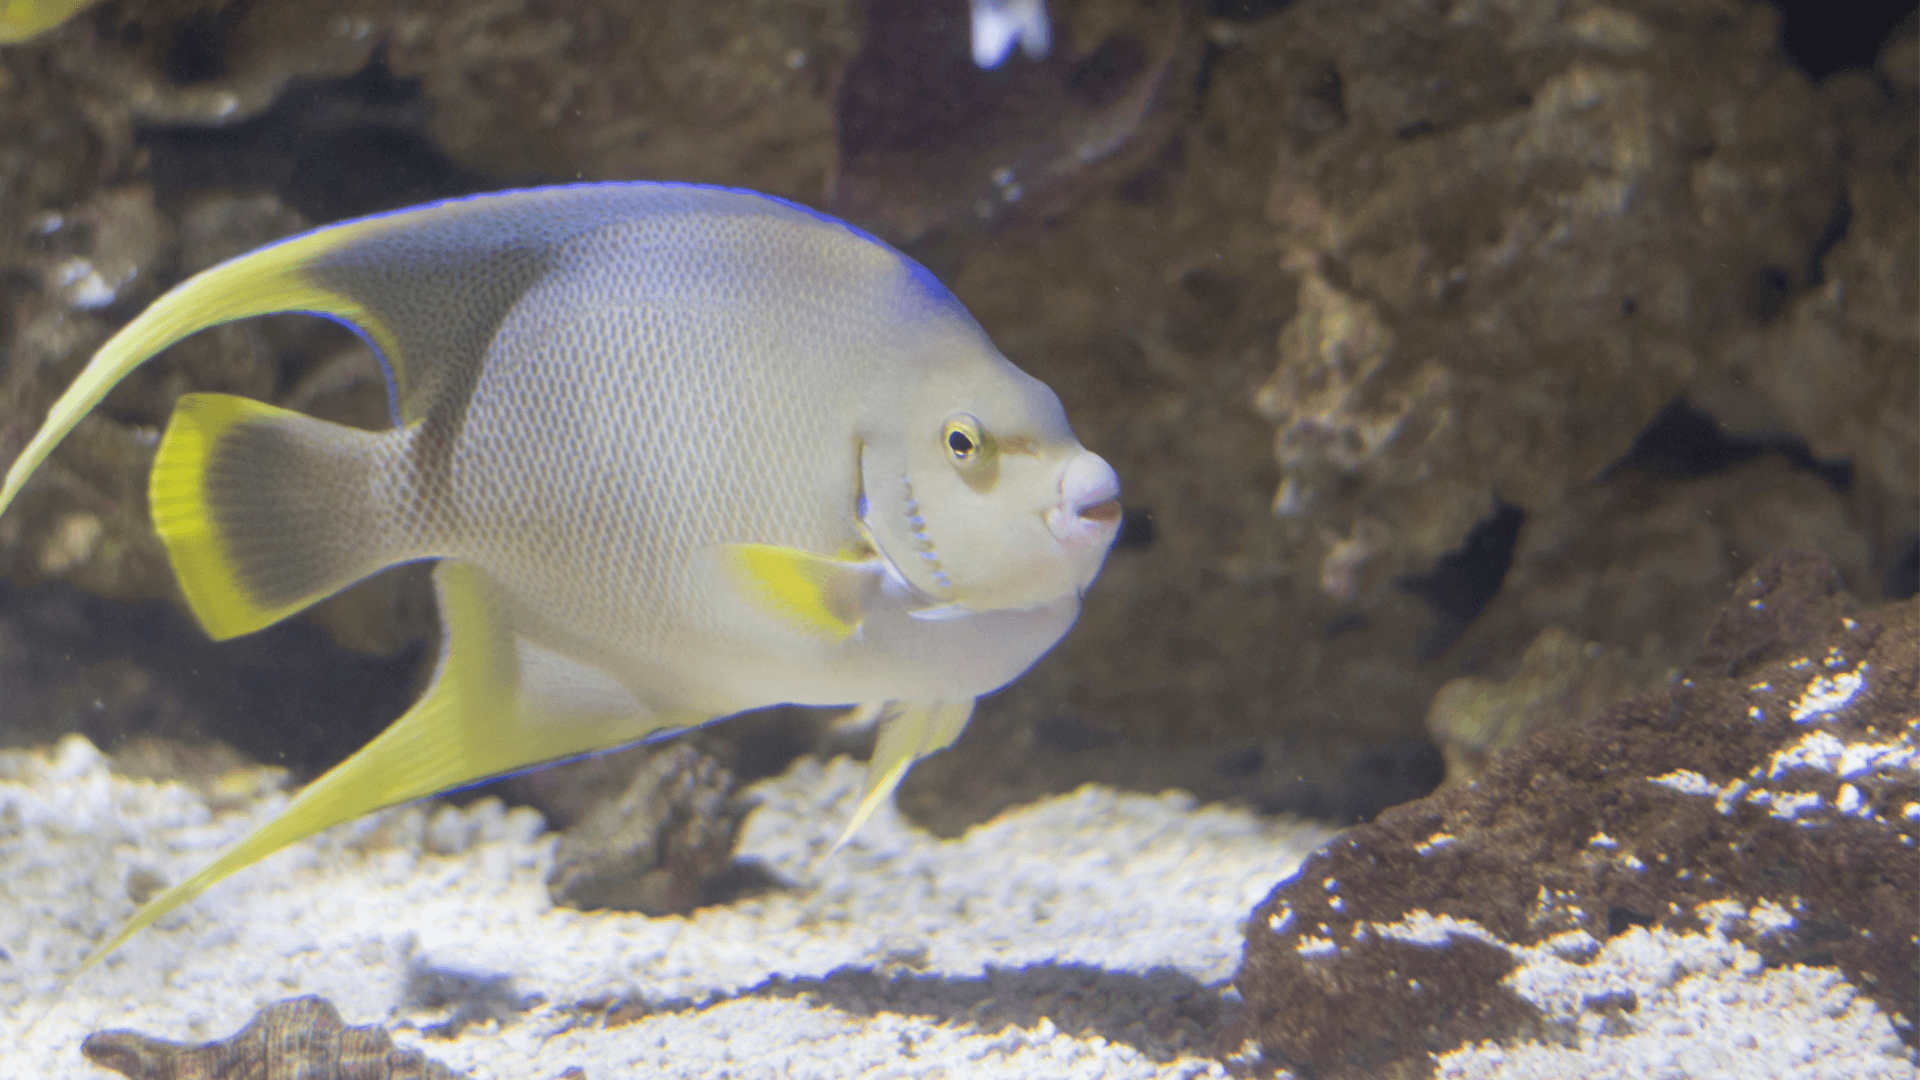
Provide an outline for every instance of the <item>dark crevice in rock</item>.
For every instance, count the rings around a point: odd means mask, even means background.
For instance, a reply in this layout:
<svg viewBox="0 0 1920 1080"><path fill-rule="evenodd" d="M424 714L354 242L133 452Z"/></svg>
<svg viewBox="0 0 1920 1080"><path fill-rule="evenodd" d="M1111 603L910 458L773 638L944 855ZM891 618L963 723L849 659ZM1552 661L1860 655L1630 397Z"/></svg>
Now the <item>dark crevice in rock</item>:
<svg viewBox="0 0 1920 1080"><path fill-rule="evenodd" d="M1825 280L1825 260L1828 254L1846 238L1854 216L1851 202L1843 189L1825 230L1817 241L1810 256L1807 277L1809 288L1821 285Z"/></svg>
<svg viewBox="0 0 1920 1080"><path fill-rule="evenodd" d="M1622 905L1614 905L1608 909L1606 931L1608 937L1616 936L1632 928L1651 928L1657 926L1660 921L1655 917Z"/></svg>
<svg viewBox="0 0 1920 1080"><path fill-rule="evenodd" d="M1114 548L1129 549L1145 548L1151 546L1156 537L1155 519L1151 510L1143 507L1124 507L1120 527L1114 543Z"/></svg>
<svg viewBox="0 0 1920 1080"><path fill-rule="evenodd" d="M1036 744L1045 751L1057 754L1071 754L1108 749L1120 744L1121 738L1119 734L1070 712L1060 712L1048 716L1033 724L1033 734Z"/></svg>
<svg viewBox="0 0 1920 1080"><path fill-rule="evenodd" d="M1786 313L1795 293L1793 281L1787 271L1777 266L1769 265L1763 267L1755 274L1751 284L1749 299L1752 314L1756 322L1763 326L1773 323Z"/></svg>
<svg viewBox="0 0 1920 1080"><path fill-rule="evenodd" d="M1884 578L1883 593L1889 599L1908 599L1920 593L1920 532L1910 536L1905 547L1889 568Z"/></svg>
<svg viewBox="0 0 1920 1080"><path fill-rule="evenodd" d="M1357 753L1342 764L1332 776L1311 778L1296 775L1293 781L1274 790L1251 792L1247 801L1262 814L1289 814L1321 821L1349 824L1369 822L1390 808L1430 795L1444 779L1445 763L1441 752L1427 739L1409 739ZM1248 783L1256 782L1265 762L1263 753L1259 759L1230 754L1220 765L1239 765Z"/></svg>
<svg viewBox="0 0 1920 1080"><path fill-rule="evenodd" d="M1276 14L1294 2L1294 0L1212 0L1211 12L1215 17L1231 21L1255 21Z"/></svg>
<svg viewBox="0 0 1920 1080"><path fill-rule="evenodd" d="M1092 53L1075 65L1065 81L1066 93L1083 106L1094 109L1106 108L1117 102L1129 88L1129 84L1145 71L1150 62L1148 51L1135 37L1116 33L1104 40Z"/></svg>
<svg viewBox="0 0 1920 1080"><path fill-rule="evenodd" d="M1423 600L1438 615L1438 623L1424 638L1420 647L1421 659L1431 659L1444 651L1497 594L1511 564L1525 516L1519 507L1496 499L1494 510L1471 528L1459 548L1440 556L1431 572L1401 577L1396 583L1402 590Z"/></svg>
<svg viewBox="0 0 1920 1080"><path fill-rule="evenodd" d="M1826 0L1772 0L1782 13L1781 44L1787 55L1813 79L1821 79L1841 69L1872 66L1879 51L1900 23L1917 9L1913 0L1860 0L1839 6Z"/></svg>
<svg viewBox="0 0 1920 1080"><path fill-rule="evenodd" d="M1216 767L1216 773L1229 779L1250 777L1258 774L1265 764L1266 755L1263 747L1255 746L1231 752L1222 756Z"/></svg>
<svg viewBox="0 0 1920 1080"><path fill-rule="evenodd" d="M1805 440L1787 434L1769 435L1729 434L1713 416L1681 398L1670 404L1637 436L1626 454L1603 470L1598 479L1605 480L1623 471L1638 470L1673 478L1694 478L1718 472L1768 453L1779 454L1795 467L1815 473L1838 493L1846 493L1851 487L1854 467L1848 459L1816 459Z"/></svg>
<svg viewBox="0 0 1920 1080"><path fill-rule="evenodd" d="M417 80L396 78L378 54L360 73L341 79L296 81L260 116L230 125L166 125L140 128L135 138L151 152L151 177L162 206L176 206L190 193L210 187L271 192L317 225L500 186L485 175L451 161L424 131L429 108Z"/></svg>
<svg viewBox="0 0 1920 1080"><path fill-rule="evenodd" d="M185 86L215 81L228 75L226 52L229 35L246 9L241 5L232 5L215 11L199 12L185 18L174 28L163 64L166 80L176 86Z"/></svg>

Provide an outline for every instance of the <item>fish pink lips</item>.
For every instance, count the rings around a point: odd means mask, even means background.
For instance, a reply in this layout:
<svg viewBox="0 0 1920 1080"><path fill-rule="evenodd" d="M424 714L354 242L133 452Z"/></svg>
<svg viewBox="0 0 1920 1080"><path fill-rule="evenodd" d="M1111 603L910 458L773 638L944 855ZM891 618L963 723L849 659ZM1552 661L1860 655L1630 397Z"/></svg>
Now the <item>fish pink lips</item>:
<svg viewBox="0 0 1920 1080"><path fill-rule="evenodd" d="M1050 532L1063 544L1072 547L1089 547L1111 540L1116 533L1122 516L1119 479L1105 460L1088 452L1075 459L1063 473L1061 483L1061 503L1047 512L1046 519Z"/></svg>

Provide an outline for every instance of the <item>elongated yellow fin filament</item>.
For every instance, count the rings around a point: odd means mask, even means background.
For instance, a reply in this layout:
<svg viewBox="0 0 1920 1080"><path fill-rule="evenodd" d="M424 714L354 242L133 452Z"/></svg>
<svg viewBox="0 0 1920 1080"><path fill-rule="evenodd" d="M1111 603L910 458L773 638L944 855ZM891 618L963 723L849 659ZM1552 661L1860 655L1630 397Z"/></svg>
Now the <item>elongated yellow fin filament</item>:
<svg viewBox="0 0 1920 1080"><path fill-rule="evenodd" d="M434 573L446 641L435 681L423 699L366 746L304 789L281 814L225 851L208 866L154 898L64 980L61 988L140 931L224 878L297 841L377 809L429 796L465 784L534 765L635 741L656 730L689 726L710 718L633 713L609 691L568 700L548 687L530 696L521 687L523 645L508 630L480 573L464 563L445 559Z"/></svg>
<svg viewBox="0 0 1920 1080"><path fill-rule="evenodd" d="M963 731L974 709L974 700L958 703L911 704L896 702L888 703L879 722L879 735L866 778L865 791L851 818L831 850L838 851L893 793L915 760L950 746Z"/></svg>
<svg viewBox="0 0 1920 1080"><path fill-rule="evenodd" d="M363 748L303 789L282 813L234 845L197 873L151 899L111 938L94 950L73 974L83 972L137 933L226 877L299 840L372 811L444 791L459 784L524 765L527 739L511 737L518 729L512 643L489 611L472 569L451 561L442 563L436 573L448 641L434 685L416 705Z"/></svg>
<svg viewBox="0 0 1920 1080"><path fill-rule="evenodd" d="M112 336L51 408L44 424L8 470L0 489L0 514L9 507L30 476L74 426L132 370L168 346L201 329L261 314L295 311L329 315L351 322L367 333L386 356L396 381L405 378L396 336L360 304L345 295L320 287L300 272L316 257L339 248L381 223L376 219L301 235L205 270L171 290Z"/></svg>

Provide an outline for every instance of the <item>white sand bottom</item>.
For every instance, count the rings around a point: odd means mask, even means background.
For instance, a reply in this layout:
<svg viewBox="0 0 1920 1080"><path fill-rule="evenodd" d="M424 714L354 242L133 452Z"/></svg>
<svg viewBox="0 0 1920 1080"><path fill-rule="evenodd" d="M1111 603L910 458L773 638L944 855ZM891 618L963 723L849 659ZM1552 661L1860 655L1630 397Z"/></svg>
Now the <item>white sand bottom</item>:
<svg viewBox="0 0 1920 1080"><path fill-rule="evenodd" d="M578 1067L589 1077L1224 1077L1207 1052L1241 948L1245 914L1329 834L1323 827L1195 806L1185 795L1141 796L1092 787L1009 813L950 842L932 838L885 808L845 850L825 857L860 788L863 765L803 759L785 775L757 786L739 852L793 886L680 919L553 908L544 885L556 841L532 811L504 812L489 799L464 810L402 808L339 827L242 872L134 939L53 1004L57 977L133 910L126 882L137 869L177 881L286 803L278 792L239 800L219 814L190 786L116 778L90 743L71 737L50 754L0 754L0 1049L0 1075L10 1078L105 1078L77 1050L86 1033L119 1026L186 1042L227 1037L269 1002L308 992L330 998L350 1024L388 1025L397 1040L476 1077L544 1080ZM420 986L451 988L477 1019L449 1038L422 1034L457 1009L420 1007Z"/></svg>

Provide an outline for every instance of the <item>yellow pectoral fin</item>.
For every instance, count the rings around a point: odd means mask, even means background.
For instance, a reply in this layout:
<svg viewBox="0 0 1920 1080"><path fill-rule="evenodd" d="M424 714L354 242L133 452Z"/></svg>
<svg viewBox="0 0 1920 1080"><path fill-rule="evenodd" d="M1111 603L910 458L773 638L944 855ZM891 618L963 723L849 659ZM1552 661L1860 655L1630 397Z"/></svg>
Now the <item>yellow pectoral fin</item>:
<svg viewBox="0 0 1920 1080"><path fill-rule="evenodd" d="M879 736L870 763L863 796L833 849L838 851L893 793L915 760L950 746L964 729L974 708L974 700L958 703L909 704L896 702L888 703L880 720Z"/></svg>
<svg viewBox="0 0 1920 1080"><path fill-rule="evenodd" d="M857 630L864 619L864 595L876 571L871 561L829 558L773 545L737 543L717 545L724 574L739 594L763 610L806 633L835 641L843 640Z"/></svg>

